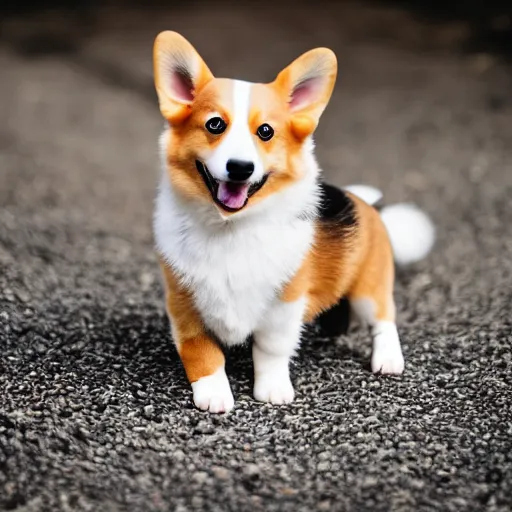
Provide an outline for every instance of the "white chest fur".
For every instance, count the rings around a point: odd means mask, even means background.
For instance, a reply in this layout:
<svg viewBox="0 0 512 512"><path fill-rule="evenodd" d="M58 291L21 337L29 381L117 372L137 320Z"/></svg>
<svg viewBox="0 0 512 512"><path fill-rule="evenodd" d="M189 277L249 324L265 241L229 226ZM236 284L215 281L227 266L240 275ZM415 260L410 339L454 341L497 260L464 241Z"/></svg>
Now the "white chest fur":
<svg viewBox="0 0 512 512"><path fill-rule="evenodd" d="M242 343L258 326L273 300L285 284L297 271L312 242L314 231L312 220L299 217L284 196L257 214L232 220L222 221L212 205L206 205L203 210L185 204L173 191L165 175L157 199L154 223L155 236L158 249L163 256L183 278L184 282L193 294L196 306L206 326L225 344ZM301 187L314 203L315 184L307 183ZM286 214L274 208L277 204L286 205ZM301 190L296 190L297 195L301 196Z"/></svg>

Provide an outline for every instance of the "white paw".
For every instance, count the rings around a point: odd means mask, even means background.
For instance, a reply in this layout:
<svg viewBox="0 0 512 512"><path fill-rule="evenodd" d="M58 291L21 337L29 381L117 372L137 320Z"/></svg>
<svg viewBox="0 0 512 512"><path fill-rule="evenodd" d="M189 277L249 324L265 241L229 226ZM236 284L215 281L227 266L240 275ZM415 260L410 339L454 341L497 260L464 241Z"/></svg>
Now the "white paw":
<svg viewBox="0 0 512 512"><path fill-rule="evenodd" d="M264 402L269 402L276 405L288 404L292 402L294 398L294 390L288 374L284 375L277 375L261 374L255 378L254 391L254 398L259 401Z"/></svg>
<svg viewBox="0 0 512 512"><path fill-rule="evenodd" d="M202 410L208 411L212 413L222 413L229 412L234 406L234 400L224 368L221 368L213 374L209 376L200 378L198 381L192 383L193 395L194 402L197 407Z"/></svg>
<svg viewBox="0 0 512 512"><path fill-rule="evenodd" d="M404 370L404 360L397 331L395 325L390 322L380 322L376 329L373 342L373 349L371 361L371 365L373 373L390 374L402 374Z"/></svg>
<svg viewBox="0 0 512 512"><path fill-rule="evenodd" d="M390 375L400 375L404 370L404 357L400 348L400 346L396 347L374 347L372 355L372 369L373 373L380 373Z"/></svg>
<svg viewBox="0 0 512 512"><path fill-rule="evenodd" d="M379 351L374 351L372 355L371 364L372 370L374 373L389 374L394 374L398 375L403 373L404 369L404 359L401 351L390 353L386 353L381 350Z"/></svg>

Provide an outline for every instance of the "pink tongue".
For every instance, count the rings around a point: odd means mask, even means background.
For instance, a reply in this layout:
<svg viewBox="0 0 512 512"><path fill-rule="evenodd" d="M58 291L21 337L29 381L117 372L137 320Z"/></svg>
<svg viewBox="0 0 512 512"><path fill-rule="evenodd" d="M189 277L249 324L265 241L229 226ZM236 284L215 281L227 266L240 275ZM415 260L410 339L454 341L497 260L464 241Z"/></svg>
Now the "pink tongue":
<svg viewBox="0 0 512 512"><path fill-rule="evenodd" d="M240 184L229 182L220 182L218 187L217 198L220 202L229 208L236 209L243 207L248 195L249 184Z"/></svg>

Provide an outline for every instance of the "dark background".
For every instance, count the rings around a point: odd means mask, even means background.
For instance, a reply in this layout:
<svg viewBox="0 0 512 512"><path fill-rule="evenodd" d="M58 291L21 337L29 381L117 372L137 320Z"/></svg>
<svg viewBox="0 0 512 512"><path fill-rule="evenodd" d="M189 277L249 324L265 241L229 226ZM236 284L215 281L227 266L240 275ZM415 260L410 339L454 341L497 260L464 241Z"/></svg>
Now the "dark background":
<svg viewBox="0 0 512 512"><path fill-rule="evenodd" d="M462 47L466 50L491 51L509 55L512 50L512 31L509 18L512 8L508 2L495 0L444 1L440 0L376 0L365 4L383 7L400 8L408 11L418 18L426 22L463 21L471 27L470 36ZM47 11L59 11L59 14L79 21L85 31L94 29L98 9L108 6L118 10L117 15L122 17L123 8L157 9L167 10L187 6L192 9L202 4L201 0L174 0L166 2L151 0L145 2L140 0L128 0L124 2L112 0L107 2L98 0L68 1L40 0L42 1L16 1L4 2L0 8L3 17L36 17ZM329 1L323 0L315 5L320 6L334 5L338 3L353 4L358 2ZM57 46L66 47L71 44L56 36L53 51L57 51ZM279 1L272 2L272 6L281 5L286 6L293 11L294 2ZM299 0L296 4L301 3L305 4L312 3ZM224 1L217 4L229 5L229 2Z"/></svg>
<svg viewBox="0 0 512 512"><path fill-rule="evenodd" d="M325 510L358 511L464 510L509 511L512 501L512 333L512 126L511 9L506 2L101 2L62 2L3 2L0 8L0 425L0 510L53 511ZM337 184L368 183L383 189L387 203L412 200L430 214L439 234L433 252L425 261L397 273L396 300L407 370L401 378L371 375L369 337L360 330L338 339L309 328L292 369L297 399L290 406L274 407L255 402L251 396L252 367L247 347L228 354L228 370L237 406L230 415L215 417L193 409L191 394L169 334L151 231L151 215L158 174L157 138L162 126L152 82L151 47L157 32L166 28L181 31L196 47L216 75L266 82L303 51L322 45L335 49L340 63L339 81L316 134L317 155L327 180Z"/></svg>

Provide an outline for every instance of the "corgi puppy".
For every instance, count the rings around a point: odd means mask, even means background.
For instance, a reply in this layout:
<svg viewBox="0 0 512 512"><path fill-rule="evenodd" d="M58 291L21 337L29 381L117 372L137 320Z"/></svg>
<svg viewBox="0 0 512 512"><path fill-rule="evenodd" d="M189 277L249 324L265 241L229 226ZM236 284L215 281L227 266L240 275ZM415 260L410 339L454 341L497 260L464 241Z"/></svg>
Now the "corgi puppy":
<svg viewBox="0 0 512 512"><path fill-rule="evenodd" d="M275 404L289 403L295 397L288 366L298 347L303 326L347 297L355 313L369 326L373 340L372 370L386 374L401 374L405 367L395 320L395 306L393 298L394 262L407 263L426 256L433 243L433 229L428 217L412 206L398 205L379 212L372 206L380 199L380 192L364 185L343 190L320 183L312 136L334 88L337 71L337 59L330 49L320 48L307 52L281 71L273 82L266 84L216 78L189 42L176 32L161 32L154 43L154 75L160 110L167 123L160 140L163 168L154 214L154 233L165 285L167 310L173 339L192 388L195 406L213 413L227 412L235 405L225 368L223 348L243 343L253 336L254 399Z"/></svg>

